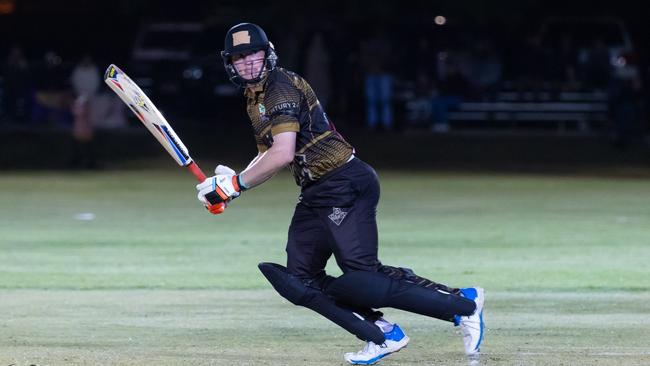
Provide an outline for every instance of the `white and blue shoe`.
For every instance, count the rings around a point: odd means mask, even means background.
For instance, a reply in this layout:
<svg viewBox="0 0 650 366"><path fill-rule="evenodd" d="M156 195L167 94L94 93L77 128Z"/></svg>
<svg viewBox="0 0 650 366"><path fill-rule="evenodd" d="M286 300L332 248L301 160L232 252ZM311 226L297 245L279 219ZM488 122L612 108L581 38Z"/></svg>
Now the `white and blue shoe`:
<svg viewBox="0 0 650 366"><path fill-rule="evenodd" d="M352 352L344 354L344 359L351 364L359 365L369 365L374 364L389 354L396 352L407 346L409 339L398 325L394 323L392 330L384 333L385 337L385 342L378 345L371 341L367 342L366 346L360 352Z"/></svg>
<svg viewBox="0 0 650 366"><path fill-rule="evenodd" d="M476 305L476 309L474 313L468 316L462 316L456 315L454 318L454 324L461 327L460 328L463 339L465 354L469 356L478 355L483 337L484 332L483 309L485 298L484 293L484 289L479 287L474 287L470 288L464 288L460 289L462 297L475 301Z"/></svg>

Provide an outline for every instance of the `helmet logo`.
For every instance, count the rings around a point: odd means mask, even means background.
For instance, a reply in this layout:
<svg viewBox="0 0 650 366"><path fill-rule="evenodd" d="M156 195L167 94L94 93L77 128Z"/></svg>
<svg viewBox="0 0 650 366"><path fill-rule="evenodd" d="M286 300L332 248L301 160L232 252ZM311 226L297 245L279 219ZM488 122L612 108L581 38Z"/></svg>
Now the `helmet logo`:
<svg viewBox="0 0 650 366"><path fill-rule="evenodd" d="M241 30L243 31L239 31L232 34L233 40L233 47L242 44L250 44L251 42L250 43L251 38L248 30Z"/></svg>

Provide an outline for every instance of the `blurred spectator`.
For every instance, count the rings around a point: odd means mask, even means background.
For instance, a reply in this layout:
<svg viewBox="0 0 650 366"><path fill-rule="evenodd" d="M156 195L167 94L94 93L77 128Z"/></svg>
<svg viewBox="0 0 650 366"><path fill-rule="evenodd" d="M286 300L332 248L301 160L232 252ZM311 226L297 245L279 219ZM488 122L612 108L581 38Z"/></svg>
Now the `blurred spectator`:
<svg viewBox="0 0 650 366"><path fill-rule="evenodd" d="M331 83L330 58L321 33L317 32L313 36L307 49L307 53L305 69L305 74L306 78L318 96L320 102L323 107L327 106L331 93Z"/></svg>
<svg viewBox="0 0 650 366"><path fill-rule="evenodd" d="M279 32L280 36L275 46L279 59L279 64L284 68L300 73L302 69L298 59L300 50L300 41L299 36L301 33L300 27L298 23L291 23L288 25L289 29L282 32Z"/></svg>
<svg viewBox="0 0 650 366"><path fill-rule="evenodd" d="M416 86L419 90L420 95L423 89L427 89L431 87L436 77L436 55L427 36L421 36L417 42L417 47L414 52L407 50L405 57L413 58L412 69L406 70L408 75L404 75L407 79L415 80Z"/></svg>
<svg viewBox="0 0 650 366"><path fill-rule="evenodd" d="M103 129L114 129L127 127L127 121L126 117L127 107L116 95L109 91L106 90L96 95L91 106L90 111L89 118L94 130Z"/></svg>
<svg viewBox="0 0 650 366"><path fill-rule="evenodd" d="M601 38L594 40L594 43L587 53L587 57L584 61L584 81L587 86L596 88L605 89L609 84L612 71L610 56L610 52L605 42Z"/></svg>
<svg viewBox="0 0 650 366"><path fill-rule="evenodd" d="M573 39L568 35L563 35L559 41L559 45L554 49L553 56L550 63L550 79L557 84L562 89L566 89L573 90L578 88L577 71L578 54L573 42Z"/></svg>
<svg viewBox="0 0 650 366"><path fill-rule="evenodd" d="M415 79L413 92L406 101L406 110L407 108L406 120L414 124L420 124L425 123L428 127L432 118L432 98L437 97L439 93L435 86L435 84L430 75L422 70L420 70Z"/></svg>
<svg viewBox="0 0 650 366"><path fill-rule="evenodd" d="M420 124L424 123L428 126L431 122L431 108L432 106L431 99L438 96L438 91L436 87L436 60L434 51L431 49L429 39L425 36L421 36L417 41L417 47L413 50L409 49L409 53L406 57L413 60L411 65L413 66L401 71L406 74L402 76L409 80L407 84L408 91L406 94L406 109L407 111L406 120L414 124Z"/></svg>
<svg viewBox="0 0 650 366"><path fill-rule="evenodd" d="M436 75L436 56L434 51L431 46L429 39L425 36L421 36L418 40L413 62L413 68L414 74L409 76L413 76L417 83L419 79L422 83L424 76L428 80L434 79Z"/></svg>
<svg viewBox="0 0 650 366"><path fill-rule="evenodd" d="M472 92L472 86L468 79L461 71L457 63L452 61L447 64L447 74L445 79L440 82L438 95L434 95L432 99L432 114L433 124L431 130L434 132L447 132L449 129L449 123L448 114L449 110L456 107L464 100L471 96Z"/></svg>
<svg viewBox="0 0 650 366"><path fill-rule="evenodd" d="M82 97L86 98L87 100L91 100L96 95L101 82L99 69L98 68L90 55L84 55L80 62L74 67L70 80L77 98Z"/></svg>
<svg viewBox="0 0 650 366"><path fill-rule="evenodd" d="M22 50L19 46L14 46L9 53L8 57L2 68L2 74L4 82L4 103L3 108L6 112L5 118L12 122L25 122L28 116L29 106L33 90L31 71L27 60Z"/></svg>
<svg viewBox="0 0 650 366"><path fill-rule="evenodd" d="M547 49L543 47L539 35L530 35L526 39L524 45L516 54L513 61L516 69L517 81L517 88L520 92L527 91L532 91L536 92L540 91L546 87L546 79L548 75L548 67L551 57Z"/></svg>
<svg viewBox="0 0 650 366"><path fill-rule="evenodd" d="M476 42L470 55L468 75L467 75L473 86L474 92L482 99L487 99L497 91L502 77L502 63L499 55L491 42L485 39L481 39Z"/></svg>
<svg viewBox="0 0 650 366"><path fill-rule="evenodd" d="M73 144L73 153L70 164L73 168L79 168L92 169L96 167L95 157L93 144L94 136L94 130L90 115L91 108L94 102L101 81L99 70L93 61L91 55L85 55L82 59L75 67L71 76L71 81L75 94L76 98L72 106L72 112L74 117L72 130Z"/></svg>
<svg viewBox="0 0 650 366"><path fill-rule="evenodd" d="M361 62L365 77L366 121L367 127L374 129L381 128L385 130L391 130L393 126L393 109L392 105L393 85L394 80L390 67L389 62L392 58L392 52L391 43L383 31L377 31L375 35L361 42Z"/></svg>
<svg viewBox="0 0 650 366"><path fill-rule="evenodd" d="M350 30L341 28L334 28L333 31L328 33L328 45L330 46L331 54L335 56L331 58L332 92L327 112L329 117L334 117L337 126L344 126L348 124L358 127L363 127L365 124L365 110L359 107L365 104L364 93L364 86L363 71L361 66L360 53L360 48L357 41L351 41L350 36Z"/></svg>
<svg viewBox="0 0 650 366"><path fill-rule="evenodd" d="M34 102L32 105L31 118L34 122L51 124L68 128L71 121L70 106L73 98L69 89L69 81L67 78L68 73L62 59L56 52L50 51L45 53L41 62L35 65L35 89L36 87Z"/></svg>
<svg viewBox="0 0 650 366"><path fill-rule="evenodd" d="M624 150L630 147L634 143L641 142L643 134L642 117L642 110L643 96L642 83L638 67L633 64L626 67L616 68L611 78L608 89L609 103L609 110L613 125L613 146L619 149Z"/></svg>

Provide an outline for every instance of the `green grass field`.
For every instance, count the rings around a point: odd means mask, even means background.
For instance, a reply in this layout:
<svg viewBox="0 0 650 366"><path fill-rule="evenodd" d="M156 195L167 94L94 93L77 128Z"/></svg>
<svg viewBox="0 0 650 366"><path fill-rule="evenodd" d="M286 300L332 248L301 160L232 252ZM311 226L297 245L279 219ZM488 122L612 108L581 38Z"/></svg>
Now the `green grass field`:
<svg viewBox="0 0 650 366"><path fill-rule="evenodd" d="M274 292L255 266L260 260L283 263L286 232L298 191L288 175L282 175L238 199L222 216L211 216L198 204L191 175L171 167L162 170L88 173L1 173L0 178L0 365L343 365L342 353L359 349L362 343L311 311L291 305ZM491 365L650 365L650 179L635 179L464 174L404 173L380 171L383 192L379 209L380 257L385 264L407 266L434 280L456 286L479 284L486 288L486 335L481 363ZM380 362L385 365L465 365L459 334L447 323L387 308L388 318L401 324L413 340L407 349ZM75 220L78 213L94 213L94 220ZM341 273L332 265L331 273Z"/></svg>

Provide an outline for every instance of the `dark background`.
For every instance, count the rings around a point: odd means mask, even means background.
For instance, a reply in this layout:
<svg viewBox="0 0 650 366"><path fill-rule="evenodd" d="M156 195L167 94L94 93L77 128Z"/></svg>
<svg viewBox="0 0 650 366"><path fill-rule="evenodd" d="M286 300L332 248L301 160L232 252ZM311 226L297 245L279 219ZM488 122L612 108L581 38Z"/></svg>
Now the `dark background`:
<svg viewBox="0 0 650 366"><path fill-rule="evenodd" d="M70 109L76 96L68 78L83 56L90 54L100 73L112 62L120 66L145 89L191 150L195 158L220 156L243 162L255 153L242 96L228 84L219 55L227 28L246 20L262 26L277 49L281 64L309 78L308 50L316 34L322 34L328 65L327 113L367 161L391 167L422 167L426 168L593 171L603 168L645 173L648 162L648 56L649 26L640 1L411 1L389 2L362 1L304 2L280 1L86 1L0 0L0 61L8 59L13 49L20 48L29 64L29 83L24 102L17 112L8 106L7 80L14 74L4 61L0 114L0 169L47 168L76 169L85 167L73 162L77 143L71 132L76 119ZM96 128L91 142L93 163L88 168L123 168L134 158L161 156L161 150L129 114L125 128ZM394 114L390 128L368 127L364 83L370 67L363 60L363 45L378 35L390 51L379 60L394 82L390 103ZM141 61L133 53L145 27L160 22L201 24L202 30L193 37L162 37L157 44L184 46L191 52L185 60ZM621 24L632 45L621 53L627 70L633 69L633 76L617 77L615 64L599 69L575 61L580 48L592 56L593 39L618 38L618 29L609 33L612 24ZM489 85L476 86L476 77L464 75L464 84L449 85L448 78L442 81L439 60L447 54L447 65L482 59L478 44L487 44L491 55L500 61L498 78ZM480 103L497 109L477 119L461 113L440 130L432 115L415 113L435 95L461 94L463 103ZM582 119L554 113L557 105L573 107L576 100L563 97L566 92L579 94L580 102L599 110ZM571 25L556 32L546 32L538 49L532 49L529 41L540 34L551 19L566 19ZM503 107L502 103L534 103L534 109L526 119ZM563 34L569 34L574 42L570 62L557 53ZM62 101L45 107L39 106L37 94L46 92ZM563 62L575 65L575 80L568 80ZM460 105L450 104L448 112L464 111ZM434 18L442 14L446 24L436 25ZM111 93L102 83L99 93ZM592 26L600 20L608 26ZM602 36L588 37L602 31Z"/></svg>

